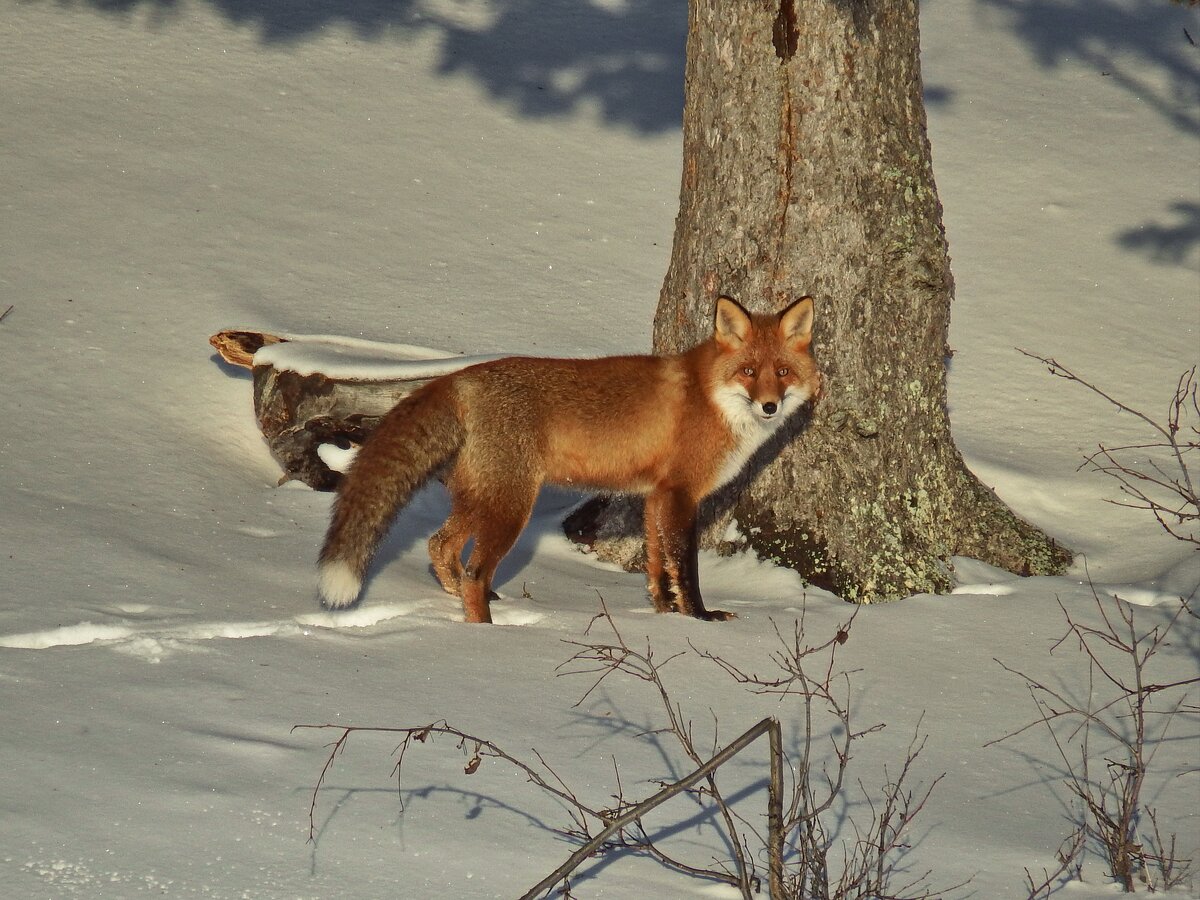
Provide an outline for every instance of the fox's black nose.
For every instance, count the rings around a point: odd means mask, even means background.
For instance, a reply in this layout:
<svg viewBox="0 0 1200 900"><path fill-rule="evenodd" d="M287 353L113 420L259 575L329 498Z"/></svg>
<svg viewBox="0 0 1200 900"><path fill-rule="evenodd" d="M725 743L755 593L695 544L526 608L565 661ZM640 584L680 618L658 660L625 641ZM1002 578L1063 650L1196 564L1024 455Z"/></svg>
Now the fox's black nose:
<svg viewBox="0 0 1200 900"><path fill-rule="evenodd" d="M778 408L777 404L773 402L767 402L762 404L762 409L765 415L774 415Z"/></svg>

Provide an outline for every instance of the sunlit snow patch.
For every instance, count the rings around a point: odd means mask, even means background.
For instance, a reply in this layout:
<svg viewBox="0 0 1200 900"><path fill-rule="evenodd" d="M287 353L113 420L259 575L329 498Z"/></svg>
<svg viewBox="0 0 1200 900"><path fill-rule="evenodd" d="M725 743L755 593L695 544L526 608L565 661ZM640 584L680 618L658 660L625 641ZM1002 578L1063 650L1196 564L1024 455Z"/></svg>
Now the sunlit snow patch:
<svg viewBox="0 0 1200 900"><path fill-rule="evenodd" d="M98 642L115 641L125 639L135 634L134 629L124 626L101 625L85 622L80 624L41 631L0 637L0 647L19 649L44 649L62 646L78 646Z"/></svg>
<svg viewBox="0 0 1200 900"><path fill-rule="evenodd" d="M409 345L378 342L329 335L289 335L286 342L267 345L256 351L254 365L268 364L279 370L293 371L301 375L323 374L331 378L371 380L427 380L457 371L470 365L499 358L495 355L471 356L451 356L442 351Z"/></svg>
<svg viewBox="0 0 1200 900"><path fill-rule="evenodd" d="M1125 585L1109 585L1096 587L1099 592L1112 596L1131 604L1139 606L1150 607L1169 604L1178 605L1182 599L1179 593Z"/></svg>
<svg viewBox="0 0 1200 900"><path fill-rule="evenodd" d="M697 897L709 898L709 900L739 900L743 895L741 891L729 885L708 885L699 888L696 892Z"/></svg>
<svg viewBox="0 0 1200 900"><path fill-rule="evenodd" d="M965 595L1005 596L1016 593L1019 577L1002 569L974 559L955 556L952 560L957 583L950 593Z"/></svg>
<svg viewBox="0 0 1200 900"><path fill-rule="evenodd" d="M1193 551L1187 553L1155 578L1138 584L1111 584L1095 585L1098 592L1109 595L1138 606L1178 606L1181 600L1190 598L1194 602L1200 595L1200 554Z"/></svg>
<svg viewBox="0 0 1200 900"><path fill-rule="evenodd" d="M402 604L366 605L346 610L317 612L296 617L294 621L299 625L334 629L341 628L358 628L369 627L391 619L412 614L427 604L416 601Z"/></svg>
<svg viewBox="0 0 1200 900"><path fill-rule="evenodd" d="M494 624L508 626L524 626L535 625L543 620L544 614L532 610L516 608L509 606L493 604L491 608L491 612Z"/></svg>
<svg viewBox="0 0 1200 900"><path fill-rule="evenodd" d="M211 640L306 635L309 628L341 629L367 627L414 612L426 604L415 603L372 606L341 612L321 612L298 616L291 620L256 622L209 622L178 626L135 628L123 625L99 625L86 622L71 626L0 637L0 647L16 649L43 649L94 644L111 644L117 649L154 662L175 650Z"/></svg>
<svg viewBox="0 0 1200 900"><path fill-rule="evenodd" d="M955 594L986 595L1003 596L1015 593L1013 586L1007 584L987 583L976 583L974 584L961 584L955 587L950 593Z"/></svg>
<svg viewBox="0 0 1200 900"><path fill-rule="evenodd" d="M129 639L113 643L112 650L152 663L159 663L166 657L186 647L190 652L197 652L198 648L194 645L186 645L182 642L172 638L159 638L141 635L135 635Z"/></svg>

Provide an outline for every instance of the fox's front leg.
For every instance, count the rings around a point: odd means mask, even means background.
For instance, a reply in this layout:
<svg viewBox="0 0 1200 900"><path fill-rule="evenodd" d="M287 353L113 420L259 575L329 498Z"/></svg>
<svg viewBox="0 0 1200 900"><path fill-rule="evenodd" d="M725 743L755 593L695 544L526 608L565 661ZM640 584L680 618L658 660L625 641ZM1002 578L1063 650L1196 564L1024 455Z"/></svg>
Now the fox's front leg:
<svg viewBox="0 0 1200 900"><path fill-rule="evenodd" d="M698 549L697 518L698 502L684 491L673 490L653 493L647 500L648 505L652 504L657 518L657 530L663 573L658 579L659 583L669 585L669 591L663 594L669 596L675 610L685 615L712 621L723 621L736 617L730 612L706 609L699 590L698 575ZM660 601L656 596L656 609ZM650 540L648 536L648 553Z"/></svg>

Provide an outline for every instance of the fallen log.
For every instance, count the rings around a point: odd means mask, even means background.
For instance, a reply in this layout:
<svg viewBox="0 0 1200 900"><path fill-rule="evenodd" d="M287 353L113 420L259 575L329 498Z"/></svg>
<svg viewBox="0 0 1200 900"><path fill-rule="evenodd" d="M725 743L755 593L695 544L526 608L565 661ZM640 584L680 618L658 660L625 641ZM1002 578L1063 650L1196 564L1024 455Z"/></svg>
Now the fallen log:
<svg viewBox="0 0 1200 900"><path fill-rule="evenodd" d="M227 363L252 370L254 412L271 453L285 472L279 481L299 480L319 491L336 489L346 450L360 444L398 400L437 377L495 357L451 357L442 352L413 346L318 335L277 335L251 330L224 330L212 336L208 341Z"/></svg>

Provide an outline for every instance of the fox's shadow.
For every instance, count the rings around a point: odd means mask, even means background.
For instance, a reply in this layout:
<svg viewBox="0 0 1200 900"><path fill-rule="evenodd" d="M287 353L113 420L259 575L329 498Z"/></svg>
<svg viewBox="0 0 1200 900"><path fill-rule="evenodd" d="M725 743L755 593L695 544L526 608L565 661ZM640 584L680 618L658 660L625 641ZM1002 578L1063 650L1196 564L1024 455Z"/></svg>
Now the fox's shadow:
<svg viewBox="0 0 1200 900"><path fill-rule="evenodd" d="M370 594L374 579L393 565L414 566L414 555L422 558L421 566L428 579L431 593L442 591L425 552L425 545L431 535L442 525L450 511L449 494L440 482L433 480L418 492L396 518L389 533L376 554L367 574L364 598ZM561 523L566 514L583 499L585 495L547 485L540 493L529 522L497 570L493 586L504 596L520 596L521 573L528 568L542 539L549 535L562 535ZM471 547L469 542L464 555L469 555Z"/></svg>

